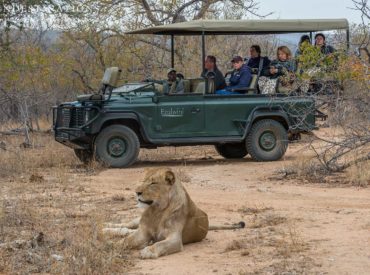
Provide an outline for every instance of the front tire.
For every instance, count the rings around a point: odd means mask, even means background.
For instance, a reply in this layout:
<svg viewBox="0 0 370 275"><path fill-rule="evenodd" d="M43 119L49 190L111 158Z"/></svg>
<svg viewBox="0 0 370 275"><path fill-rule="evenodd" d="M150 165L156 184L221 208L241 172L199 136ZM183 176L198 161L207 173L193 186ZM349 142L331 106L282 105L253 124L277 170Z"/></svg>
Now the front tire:
<svg viewBox="0 0 370 275"><path fill-rule="evenodd" d="M280 159L285 153L287 149L288 143L288 138L287 131L282 124L274 120L270 119L264 119L254 123L247 137L246 142L246 146L249 153L254 160L259 161L275 161Z"/></svg>
<svg viewBox="0 0 370 275"><path fill-rule="evenodd" d="M215 145L216 151L222 156L227 159L239 159L244 157L248 154L245 143L244 142L242 143L233 143L219 144Z"/></svg>
<svg viewBox="0 0 370 275"><path fill-rule="evenodd" d="M96 156L99 161L110 167L115 168L122 168L127 167L134 163L138 156L140 148L140 143L138 138L136 134L133 130L126 126L120 125L113 125L104 129L96 138L95 143Z"/></svg>

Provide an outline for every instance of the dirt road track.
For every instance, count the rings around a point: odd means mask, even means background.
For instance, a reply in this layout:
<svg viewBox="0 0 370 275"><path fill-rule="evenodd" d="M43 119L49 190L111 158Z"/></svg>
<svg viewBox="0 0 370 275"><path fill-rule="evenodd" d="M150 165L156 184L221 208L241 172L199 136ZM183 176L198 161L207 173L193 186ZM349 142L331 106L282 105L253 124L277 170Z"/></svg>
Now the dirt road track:
<svg viewBox="0 0 370 275"><path fill-rule="evenodd" d="M179 159L168 157L175 149L158 149L156 160L149 159L146 152L141 154L141 162L129 169L109 169L90 179L89 185L94 191L109 194L123 193L131 205L135 205L134 188L142 178L146 167L169 166L179 173L184 185L197 205L209 214L211 224L225 224L244 220L247 225L245 229L233 231L212 231L203 242L187 245L182 252L153 260L137 260L135 268L129 274L282 274L347 274L370 274L370 190L353 187L331 187L318 184L305 184L292 180L271 179L278 168L293 164L297 157L297 148L291 146L284 161L265 163L252 162L249 158L239 161L225 161L210 150L206 152L206 157L202 159L203 152L197 152L192 148ZM139 214L139 210L133 209L117 211L116 220L128 220Z"/></svg>

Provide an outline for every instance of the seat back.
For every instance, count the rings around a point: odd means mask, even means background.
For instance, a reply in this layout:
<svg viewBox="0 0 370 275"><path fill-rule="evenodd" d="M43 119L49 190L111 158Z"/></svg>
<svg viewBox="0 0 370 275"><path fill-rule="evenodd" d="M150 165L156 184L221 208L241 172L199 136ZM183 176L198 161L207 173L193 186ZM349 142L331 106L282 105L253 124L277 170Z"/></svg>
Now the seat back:
<svg viewBox="0 0 370 275"><path fill-rule="evenodd" d="M201 82L198 82L196 87L195 88L194 93L198 93L205 94L205 81Z"/></svg>
<svg viewBox="0 0 370 275"><path fill-rule="evenodd" d="M214 78L209 78L208 81L208 89L207 93L210 94L214 94L215 92L215 83Z"/></svg>
<svg viewBox="0 0 370 275"><path fill-rule="evenodd" d="M256 89L257 87L258 74L252 74L252 78L249 86L249 89Z"/></svg>
<svg viewBox="0 0 370 275"><path fill-rule="evenodd" d="M198 85L198 84L203 82L204 84L204 78L191 78L193 79L189 79L190 83L190 92L193 93L198 93L196 92Z"/></svg>
<svg viewBox="0 0 370 275"><path fill-rule="evenodd" d="M184 93L190 93L191 91L191 85L190 80L186 79L183 80L184 86Z"/></svg>

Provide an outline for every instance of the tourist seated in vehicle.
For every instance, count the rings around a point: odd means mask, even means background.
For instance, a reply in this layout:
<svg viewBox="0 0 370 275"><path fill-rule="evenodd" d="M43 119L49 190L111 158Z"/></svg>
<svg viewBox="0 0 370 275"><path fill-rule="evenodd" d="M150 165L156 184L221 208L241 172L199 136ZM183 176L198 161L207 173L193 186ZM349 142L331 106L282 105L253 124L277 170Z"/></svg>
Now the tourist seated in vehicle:
<svg viewBox="0 0 370 275"><path fill-rule="evenodd" d="M295 53L295 58L298 58L303 52L305 48L310 46L311 44L311 40L309 36L307 35L302 35L298 44L298 47Z"/></svg>
<svg viewBox="0 0 370 275"><path fill-rule="evenodd" d="M184 82L183 77L179 77L177 74L176 70L173 68L169 68L167 71L167 80L161 80L147 79L144 81L157 83L163 85L163 93L166 94L183 94L185 90Z"/></svg>
<svg viewBox="0 0 370 275"><path fill-rule="evenodd" d="M216 94L243 94L246 92L241 89L244 88L248 88L250 84L252 78L251 69L246 65L248 64L244 64L243 58L240 56L235 56L231 61L234 69L231 74L229 81L230 82L229 86L225 87L225 89L220 90L216 90Z"/></svg>
<svg viewBox="0 0 370 275"><path fill-rule="evenodd" d="M271 94L275 93L277 85L278 80L283 86L288 86L292 84L295 78L296 62L292 58L292 54L290 50L287 46L280 46L277 50L277 59L273 60L268 68L265 68L264 73L263 71L264 76L260 77L258 83L262 94Z"/></svg>
<svg viewBox="0 0 370 275"><path fill-rule="evenodd" d="M250 48L250 55L249 59L246 59L246 63L252 70L253 72L254 68L260 75L262 73L263 69L267 68L271 62L268 57L262 57L261 54L261 49L259 45L252 45Z"/></svg>
<svg viewBox="0 0 370 275"><path fill-rule="evenodd" d="M336 51L335 48L330 45L327 45L326 42L326 38L324 34L322 33L317 33L315 36L315 46L320 48L322 54L323 54L327 55L332 54Z"/></svg>
<svg viewBox="0 0 370 275"><path fill-rule="evenodd" d="M216 62L216 57L211 55L208 55L205 60L205 67L201 75L202 78L213 78L214 82L215 90L220 90L225 88L226 84L225 79L222 73L218 68Z"/></svg>

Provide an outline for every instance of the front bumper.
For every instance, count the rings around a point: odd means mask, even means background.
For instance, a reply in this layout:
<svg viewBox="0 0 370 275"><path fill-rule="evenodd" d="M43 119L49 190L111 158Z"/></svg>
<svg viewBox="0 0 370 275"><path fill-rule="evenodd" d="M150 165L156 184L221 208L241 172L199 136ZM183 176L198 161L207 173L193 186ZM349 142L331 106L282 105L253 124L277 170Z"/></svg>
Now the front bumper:
<svg viewBox="0 0 370 275"><path fill-rule="evenodd" d="M85 133L85 132L80 129L57 128L56 128L54 129L55 135L55 140L66 146L70 147L74 149L89 149L90 147L90 143L88 138Z"/></svg>
<svg viewBox="0 0 370 275"><path fill-rule="evenodd" d="M95 120L99 113L99 108L94 106L85 106L65 105L61 105L53 108L53 128L55 135L55 140L63 144L74 149L89 149L91 146L91 141L92 139L88 132L89 130L89 125Z"/></svg>

